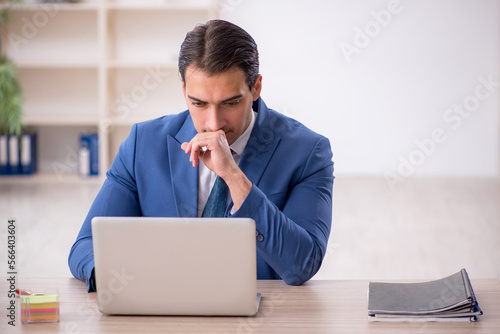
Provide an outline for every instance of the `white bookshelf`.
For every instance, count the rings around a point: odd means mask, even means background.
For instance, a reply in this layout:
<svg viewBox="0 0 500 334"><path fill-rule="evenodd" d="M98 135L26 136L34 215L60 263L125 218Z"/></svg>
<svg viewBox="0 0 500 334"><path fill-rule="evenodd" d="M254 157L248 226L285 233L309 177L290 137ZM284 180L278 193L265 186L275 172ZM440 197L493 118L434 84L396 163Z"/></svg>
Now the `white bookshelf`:
<svg viewBox="0 0 500 334"><path fill-rule="evenodd" d="M16 64L23 95L23 120L25 125L36 130L38 134L38 174L27 179L36 182L45 182L49 180L61 180L59 173L54 166L65 166L63 177L72 182L78 178L72 154L77 151L78 137L81 132L99 132L99 179L103 178L117 152L119 146L128 134L132 125L137 122L185 110L186 106L182 96L177 67L178 51L187 31L191 30L195 25L216 17L216 0L111 0L93 1L89 0L73 4L42 4L31 1L24 5L14 7L10 13L11 19L3 28L3 50ZM15 177L0 177L0 182L16 182L23 178Z"/></svg>

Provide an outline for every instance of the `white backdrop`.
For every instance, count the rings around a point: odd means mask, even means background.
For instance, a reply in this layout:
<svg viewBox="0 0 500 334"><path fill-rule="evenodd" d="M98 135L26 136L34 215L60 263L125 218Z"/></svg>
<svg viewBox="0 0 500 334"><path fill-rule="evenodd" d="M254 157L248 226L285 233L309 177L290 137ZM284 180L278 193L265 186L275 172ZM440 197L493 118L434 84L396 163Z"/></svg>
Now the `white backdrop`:
<svg viewBox="0 0 500 334"><path fill-rule="evenodd" d="M356 174L384 176L394 184L408 176L499 177L499 159L499 116L500 2L496 0L399 0L316 0L310 1L270 0L221 0L220 4L221 16L243 27L254 37L259 47L264 86L262 95L268 106L291 116L331 139L337 175Z"/></svg>

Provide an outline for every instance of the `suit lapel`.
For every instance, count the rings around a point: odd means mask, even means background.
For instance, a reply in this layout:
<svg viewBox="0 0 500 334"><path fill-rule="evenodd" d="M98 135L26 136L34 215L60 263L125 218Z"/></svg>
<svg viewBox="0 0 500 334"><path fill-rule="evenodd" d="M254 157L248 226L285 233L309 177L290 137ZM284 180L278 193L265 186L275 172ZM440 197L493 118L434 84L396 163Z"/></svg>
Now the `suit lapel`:
<svg viewBox="0 0 500 334"><path fill-rule="evenodd" d="M239 166L252 183L258 184L265 170L271 159L280 140L280 136L277 136L278 131L274 127L278 124L273 124L269 111L260 97L254 104L253 109L257 111L257 119L246 147L241 158Z"/></svg>
<svg viewBox="0 0 500 334"><path fill-rule="evenodd" d="M189 161L189 157L181 148L181 143L190 141L196 135L196 131L189 115L174 139L171 135L167 139L168 151L168 155L173 192L179 217L196 217L198 213L198 167L194 169Z"/></svg>

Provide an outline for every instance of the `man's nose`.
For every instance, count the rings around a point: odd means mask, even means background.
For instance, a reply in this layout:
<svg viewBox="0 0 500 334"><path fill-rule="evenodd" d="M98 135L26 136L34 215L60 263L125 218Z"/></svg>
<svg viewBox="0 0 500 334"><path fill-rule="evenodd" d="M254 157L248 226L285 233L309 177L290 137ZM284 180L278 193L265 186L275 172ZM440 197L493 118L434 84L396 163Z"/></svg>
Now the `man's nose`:
<svg viewBox="0 0 500 334"><path fill-rule="evenodd" d="M206 121L206 125L210 130L215 131L216 131L224 127L226 123L225 122L221 112L217 107L213 107L209 109L208 114Z"/></svg>

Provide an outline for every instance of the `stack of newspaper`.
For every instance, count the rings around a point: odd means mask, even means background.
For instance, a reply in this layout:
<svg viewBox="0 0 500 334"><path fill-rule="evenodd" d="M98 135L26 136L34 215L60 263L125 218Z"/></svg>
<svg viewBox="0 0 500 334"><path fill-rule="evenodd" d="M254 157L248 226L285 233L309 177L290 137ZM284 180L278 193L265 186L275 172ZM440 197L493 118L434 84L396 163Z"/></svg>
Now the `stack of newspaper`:
<svg viewBox="0 0 500 334"><path fill-rule="evenodd" d="M483 315L475 296L466 269L462 270L448 277L433 281L418 283L388 283L370 282L369 293L368 313L370 321L477 321L477 316Z"/></svg>

